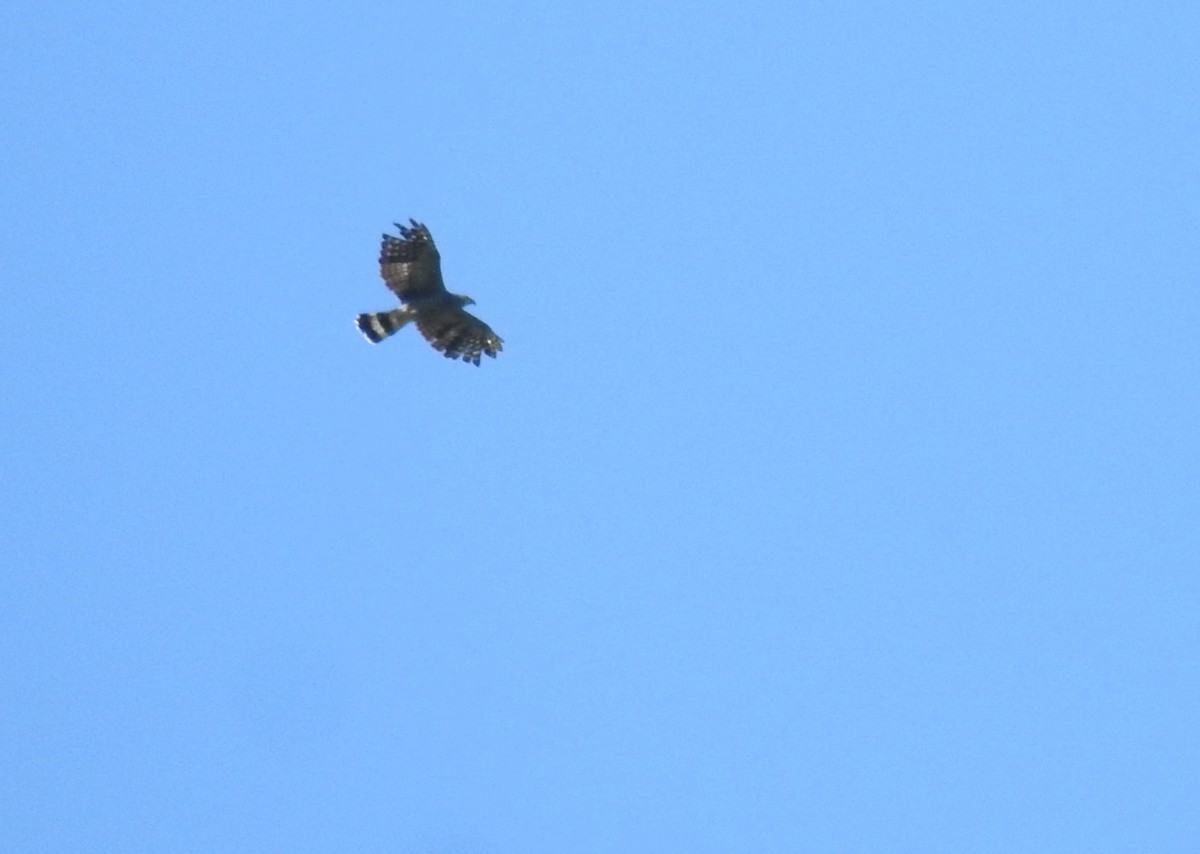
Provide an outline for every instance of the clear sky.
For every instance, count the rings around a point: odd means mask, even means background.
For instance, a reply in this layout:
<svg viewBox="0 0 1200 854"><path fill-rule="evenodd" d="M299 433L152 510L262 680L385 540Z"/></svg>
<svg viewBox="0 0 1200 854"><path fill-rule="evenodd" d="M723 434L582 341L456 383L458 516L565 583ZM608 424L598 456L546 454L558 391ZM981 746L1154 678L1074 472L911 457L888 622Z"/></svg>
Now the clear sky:
<svg viewBox="0 0 1200 854"><path fill-rule="evenodd" d="M1200 847L1200 5L1194 2L364 3L92 3L7 0L0 20L0 844L2 852L344 851L485 854L652 852L1194 852ZM409 330L373 347L354 330L353 315L394 305L377 274L379 233L412 216L429 223L449 282L507 342L479 368L443 359Z"/></svg>

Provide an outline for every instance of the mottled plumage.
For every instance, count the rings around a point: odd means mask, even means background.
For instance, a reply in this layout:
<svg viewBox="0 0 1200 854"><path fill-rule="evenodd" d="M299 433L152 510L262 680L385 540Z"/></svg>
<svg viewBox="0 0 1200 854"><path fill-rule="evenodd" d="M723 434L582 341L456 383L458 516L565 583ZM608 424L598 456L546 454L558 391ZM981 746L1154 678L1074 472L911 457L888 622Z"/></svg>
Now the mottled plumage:
<svg viewBox="0 0 1200 854"><path fill-rule="evenodd" d="M447 292L443 282L439 254L427 226L410 219L411 226L396 225L400 237L383 234L379 261L381 275L387 286L401 301L402 307L385 312L360 314L356 319L357 327L370 342L377 343L414 321L419 332L433 347L447 357L479 365L481 353L494 358L502 348L502 339L485 323L465 310L463 306L475 304L468 296Z"/></svg>

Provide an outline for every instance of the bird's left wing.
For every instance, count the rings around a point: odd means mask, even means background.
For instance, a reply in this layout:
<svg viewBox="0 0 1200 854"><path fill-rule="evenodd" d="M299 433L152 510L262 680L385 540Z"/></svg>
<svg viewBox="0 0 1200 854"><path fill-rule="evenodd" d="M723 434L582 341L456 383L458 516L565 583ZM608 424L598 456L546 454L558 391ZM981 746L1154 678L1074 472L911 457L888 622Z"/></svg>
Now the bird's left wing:
<svg viewBox="0 0 1200 854"><path fill-rule="evenodd" d="M444 308L423 310L417 315L416 324L422 336L437 350L448 358L459 359L479 366L481 353L493 358L502 350L503 341L486 323L460 307L448 306Z"/></svg>

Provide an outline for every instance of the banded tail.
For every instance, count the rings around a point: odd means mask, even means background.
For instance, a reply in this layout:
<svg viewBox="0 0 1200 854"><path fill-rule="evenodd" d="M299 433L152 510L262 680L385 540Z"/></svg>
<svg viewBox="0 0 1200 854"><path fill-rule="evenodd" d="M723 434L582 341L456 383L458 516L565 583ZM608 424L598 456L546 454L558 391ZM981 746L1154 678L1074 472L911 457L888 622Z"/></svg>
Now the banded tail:
<svg viewBox="0 0 1200 854"><path fill-rule="evenodd" d="M356 319L356 326L371 343L377 343L396 332L415 317L407 308L398 308L391 311L359 314Z"/></svg>

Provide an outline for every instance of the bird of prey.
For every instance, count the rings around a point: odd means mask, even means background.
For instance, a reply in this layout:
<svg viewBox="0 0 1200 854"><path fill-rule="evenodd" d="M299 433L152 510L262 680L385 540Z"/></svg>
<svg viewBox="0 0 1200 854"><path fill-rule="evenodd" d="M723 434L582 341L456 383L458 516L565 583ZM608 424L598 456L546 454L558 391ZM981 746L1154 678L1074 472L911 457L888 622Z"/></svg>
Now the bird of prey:
<svg viewBox="0 0 1200 854"><path fill-rule="evenodd" d="M414 322L421 335L445 357L479 365L481 353L493 358L502 348L502 339L485 323L463 308L476 302L468 296L448 292L443 282L439 253L427 227L410 218L410 227L395 223L400 237L383 233L379 262L381 275L387 286L401 301L401 307L389 311L359 314L356 319L356 326L370 342L377 343L396 332L409 322Z"/></svg>

